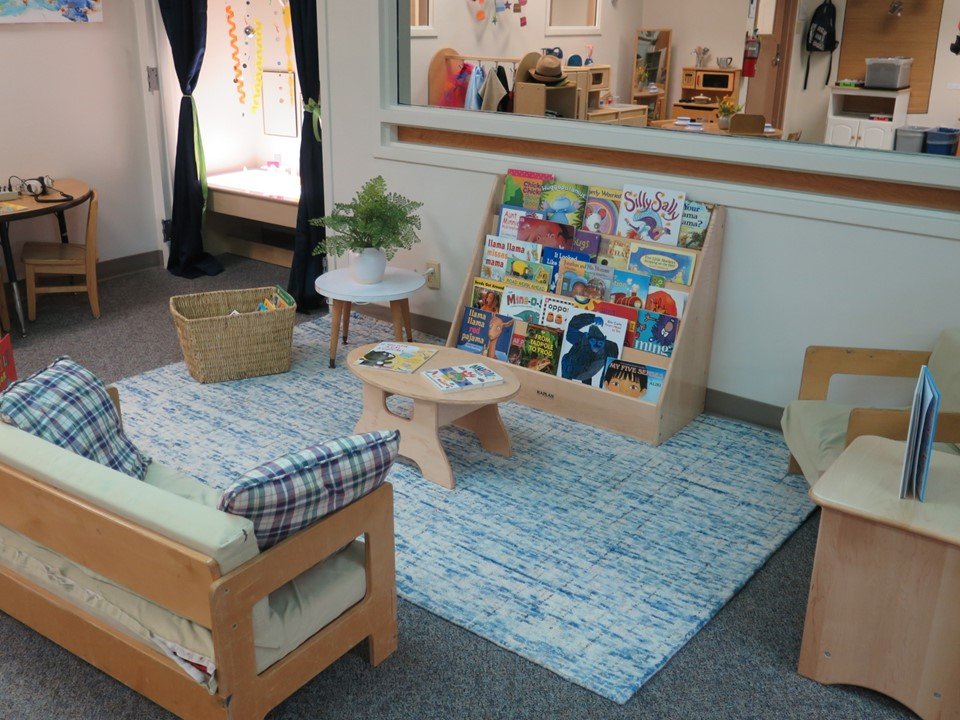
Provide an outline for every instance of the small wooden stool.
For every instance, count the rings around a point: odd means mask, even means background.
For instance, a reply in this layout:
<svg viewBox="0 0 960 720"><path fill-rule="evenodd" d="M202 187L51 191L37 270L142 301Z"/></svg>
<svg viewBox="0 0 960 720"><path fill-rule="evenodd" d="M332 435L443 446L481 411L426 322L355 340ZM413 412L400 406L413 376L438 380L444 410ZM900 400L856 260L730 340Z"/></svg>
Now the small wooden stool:
<svg viewBox="0 0 960 720"><path fill-rule="evenodd" d="M391 306L395 341L402 341L405 333L407 341L412 341L412 330L408 298L424 286L425 278L417 272L388 266L382 282L374 284L361 284L354 281L347 268L330 271L319 276L315 282L315 291L331 300L330 368L334 368L339 338L346 344L348 336L350 314L353 303L370 303L389 302Z"/></svg>
<svg viewBox="0 0 960 720"><path fill-rule="evenodd" d="M898 498L905 443L866 435L855 440L810 490L811 498L823 508L798 668L799 674L825 684L849 684L873 689L901 702L925 720L960 718L960 519L960 457L937 451L933 454L925 503Z"/></svg>

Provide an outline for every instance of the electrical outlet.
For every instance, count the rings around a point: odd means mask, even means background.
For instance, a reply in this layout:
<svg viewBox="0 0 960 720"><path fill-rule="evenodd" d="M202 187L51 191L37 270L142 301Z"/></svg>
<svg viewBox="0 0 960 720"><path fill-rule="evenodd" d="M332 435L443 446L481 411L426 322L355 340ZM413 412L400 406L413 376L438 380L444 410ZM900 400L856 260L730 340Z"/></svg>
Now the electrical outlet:
<svg viewBox="0 0 960 720"><path fill-rule="evenodd" d="M431 289L435 289L439 290L441 287L441 267L439 261L428 261L426 264L428 271L433 270L427 277L427 287Z"/></svg>

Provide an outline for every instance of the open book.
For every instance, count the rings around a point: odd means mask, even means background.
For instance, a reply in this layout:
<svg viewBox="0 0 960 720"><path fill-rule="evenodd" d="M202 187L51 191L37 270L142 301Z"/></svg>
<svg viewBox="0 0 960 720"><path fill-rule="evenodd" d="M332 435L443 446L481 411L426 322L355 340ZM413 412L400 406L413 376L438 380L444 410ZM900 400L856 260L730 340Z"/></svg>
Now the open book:
<svg viewBox="0 0 960 720"><path fill-rule="evenodd" d="M900 498L911 497L923 502L925 497L927 480L936 429L937 419L941 403L941 395L927 367L922 366L913 400L909 424L906 449L900 487Z"/></svg>

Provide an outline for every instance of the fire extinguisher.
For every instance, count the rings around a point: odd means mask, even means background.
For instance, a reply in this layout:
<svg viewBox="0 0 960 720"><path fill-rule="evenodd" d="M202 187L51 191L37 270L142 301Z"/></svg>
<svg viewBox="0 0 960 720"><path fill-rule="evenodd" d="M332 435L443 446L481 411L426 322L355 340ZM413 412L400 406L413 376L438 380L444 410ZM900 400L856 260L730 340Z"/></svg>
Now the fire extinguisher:
<svg viewBox="0 0 960 720"><path fill-rule="evenodd" d="M751 35L747 32L745 43L744 54L742 68L742 76L748 78L755 77L756 74L757 60L760 54L761 44L759 38L755 35Z"/></svg>

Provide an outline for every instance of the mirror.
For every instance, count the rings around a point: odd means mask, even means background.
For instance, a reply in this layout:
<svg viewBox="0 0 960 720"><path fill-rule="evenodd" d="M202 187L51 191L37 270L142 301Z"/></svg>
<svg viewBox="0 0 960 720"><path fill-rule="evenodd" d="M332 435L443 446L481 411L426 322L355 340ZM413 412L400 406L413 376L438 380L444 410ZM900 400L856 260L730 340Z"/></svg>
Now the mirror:
<svg viewBox="0 0 960 720"><path fill-rule="evenodd" d="M956 157L960 123L960 59L948 49L953 36L939 29L955 27L955 6L944 0L904 3L892 14L888 2L836 1L836 51L807 52L804 39L820 0L673 0L669 3L585 0L467 0L438 3L429 10L436 37L403 39L401 74L411 103L490 112L490 123L503 112L574 121L616 124L644 132L663 131L756 137L757 142L783 141ZM554 74L535 77L538 59L546 53Z"/></svg>
<svg viewBox="0 0 960 720"><path fill-rule="evenodd" d="M599 0L547 0L547 6L548 30L562 30L599 28Z"/></svg>
<svg viewBox="0 0 960 720"><path fill-rule="evenodd" d="M286 71L270 71L264 70L261 95L263 112L263 130L266 135L286 137L297 137L299 133L300 118L299 105L300 100L294 73Z"/></svg>

